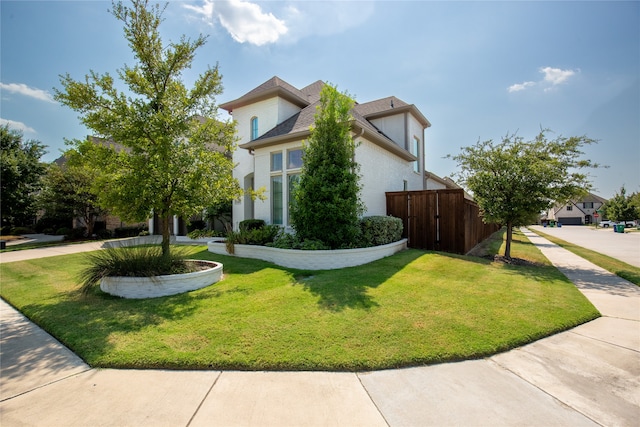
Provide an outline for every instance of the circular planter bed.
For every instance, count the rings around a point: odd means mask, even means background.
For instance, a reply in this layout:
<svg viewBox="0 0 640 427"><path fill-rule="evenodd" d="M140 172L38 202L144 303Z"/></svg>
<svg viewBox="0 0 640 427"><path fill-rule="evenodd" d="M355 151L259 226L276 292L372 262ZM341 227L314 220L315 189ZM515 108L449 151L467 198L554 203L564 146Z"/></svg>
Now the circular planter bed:
<svg viewBox="0 0 640 427"><path fill-rule="evenodd" d="M190 273L148 277L131 277L113 276L101 278L100 289L104 292L125 298L134 299L150 298L173 295L199 289L215 283L221 280L223 272L223 264L211 261L193 260L188 260L187 262L195 263L203 269Z"/></svg>

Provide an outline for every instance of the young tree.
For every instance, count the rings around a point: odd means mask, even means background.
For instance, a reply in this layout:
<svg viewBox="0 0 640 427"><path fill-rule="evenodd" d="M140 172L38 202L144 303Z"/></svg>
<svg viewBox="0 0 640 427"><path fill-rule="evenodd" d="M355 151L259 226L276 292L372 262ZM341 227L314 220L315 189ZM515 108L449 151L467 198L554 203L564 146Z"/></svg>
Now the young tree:
<svg viewBox="0 0 640 427"><path fill-rule="evenodd" d="M165 6L149 6L148 0L133 0L130 8L120 2L112 3L112 15L124 23L124 35L136 59L135 66L124 66L118 73L119 78L128 87L128 92L119 92L112 76L91 71L84 81L73 80L68 74L61 77L62 91L56 90L56 99L80 113L81 121L99 136L116 142L88 146L91 142L83 141L76 147L78 151L87 153L101 172L95 183L101 205L126 221L136 222L146 220L153 210L161 219L163 255L169 256L170 225L173 215L188 217L221 200L233 199L240 194L239 184L232 178L233 163L230 155L235 145L235 126L232 121L222 122L216 119L217 111L215 96L223 91L218 67L209 68L196 80L192 89L187 89L181 79L182 72L191 67L197 49L205 44L206 38L202 35L192 41L182 36L181 41L163 45L159 31Z"/></svg>
<svg viewBox="0 0 640 427"><path fill-rule="evenodd" d="M39 206L49 215L55 217L81 218L86 227L88 236L92 236L96 219L107 212L99 206L97 197L92 189L93 183L98 179L98 171L89 164L85 162L83 157L75 150L70 150L65 153L66 162L61 165L54 163L50 165L43 179L42 190L39 195Z"/></svg>
<svg viewBox="0 0 640 427"><path fill-rule="evenodd" d="M632 221L640 217L640 212L637 206L634 205L633 195L626 197L626 190L624 186L622 186L619 192L610 200L606 203L606 214L608 219L615 221Z"/></svg>
<svg viewBox="0 0 640 427"><path fill-rule="evenodd" d="M45 153L45 146L38 141L34 140L23 141L23 133L10 129L8 125L0 126L0 198L1 226L27 225L29 221L33 219L37 210L35 197L40 187L40 179L45 170L45 165L39 160Z"/></svg>
<svg viewBox="0 0 640 427"><path fill-rule="evenodd" d="M561 136L549 141L546 134L549 131L542 130L533 141L527 141L515 135L506 135L498 145L491 140L477 143L473 146L463 148L461 153L455 156L448 156L455 160L461 169L457 176L471 193L481 209L485 222L502 224L507 227L505 258L511 258L512 227L530 224L532 216L548 209L555 203L565 203L574 197L584 194L590 189L591 185L586 174L580 173L580 169L599 166L591 161L580 159L582 146L596 142L584 136L566 138Z"/></svg>
<svg viewBox="0 0 640 427"><path fill-rule="evenodd" d="M349 112L355 103L347 95L341 93L332 85L325 85L321 92L320 105L315 116L315 123L309 139L304 147L302 172L294 191L294 202L290 208L291 219L293 226L301 240L309 239L321 241L332 248L351 246L358 238L360 232L358 221L363 212L363 205L359 197L360 186L358 172L359 166L354 159L356 146L351 136L350 129L351 116Z"/></svg>

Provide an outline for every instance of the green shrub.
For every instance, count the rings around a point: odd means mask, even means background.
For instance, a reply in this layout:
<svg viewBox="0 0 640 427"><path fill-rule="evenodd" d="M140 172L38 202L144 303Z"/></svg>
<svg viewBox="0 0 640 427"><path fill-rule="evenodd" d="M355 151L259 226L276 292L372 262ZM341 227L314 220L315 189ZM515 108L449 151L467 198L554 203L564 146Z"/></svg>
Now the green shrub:
<svg viewBox="0 0 640 427"><path fill-rule="evenodd" d="M67 229L67 233L65 233L65 240L74 240L81 239L85 237L86 237L87 230L86 227L76 227L72 229Z"/></svg>
<svg viewBox="0 0 640 427"><path fill-rule="evenodd" d="M281 233L276 237L272 243L267 244L267 246L283 249L319 250L326 250L331 249L330 247L321 241L312 239L300 240L297 236L287 233Z"/></svg>
<svg viewBox="0 0 640 427"><path fill-rule="evenodd" d="M11 233L11 227L9 226L4 226L0 228L0 235L10 235Z"/></svg>
<svg viewBox="0 0 640 427"><path fill-rule="evenodd" d="M194 220L189 223L188 223L186 227L188 233L192 232L196 230L202 230L206 228L206 222L203 220Z"/></svg>
<svg viewBox="0 0 640 427"><path fill-rule="evenodd" d="M273 242L280 233L281 231L281 227L277 225L266 225L261 228L248 230L232 231L226 234L227 253L234 254L234 244L257 245L261 245L263 246Z"/></svg>
<svg viewBox="0 0 640 427"><path fill-rule="evenodd" d="M95 232L96 236L100 239L108 239L112 237L113 235L112 231L111 231L107 229L101 229Z"/></svg>
<svg viewBox="0 0 640 427"><path fill-rule="evenodd" d="M33 234L34 230L28 227L14 227L10 229L10 234L14 235Z"/></svg>
<svg viewBox="0 0 640 427"><path fill-rule="evenodd" d="M188 237L192 239L196 239L210 237L222 237L224 236L224 232L213 230L203 230L197 229L199 230L194 230L187 234Z"/></svg>
<svg viewBox="0 0 640 427"><path fill-rule="evenodd" d="M241 221L239 225L239 230L242 231L247 231L264 228L266 226L266 222L264 220L260 219L247 219L242 221Z"/></svg>
<svg viewBox="0 0 640 427"><path fill-rule="evenodd" d="M61 227L56 230L54 234L57 235L61 235L66 236L66 235L71 233L71 228L67 227Z"/></svg>
<svg viewBox="0 0 640 427"><path fill-rule="evenodd" d="M184 248L172 247L169 256L163 255L161 246L141 246L139 247L115 247L87 253L86 258L89 265L80 272L81 291L85 294L98 284L103 277L114 276L139 277L148 277L161 275L186 273L192 271L185 261L186 253Z"/></svg>
<svg viewBox="0 0 640 427"><path fill-rule="evenodd" d="M133 237L139 236L143 231L148 231L146 225L141 225L139 226L135 226L119 227L114 230L114 235L116 238Z"/></svg>
<svg viewBox="0 0 640 427"><path fill-rule="evenodd" d="M402 238L403 224L401 219L390 216L372 216L368 217L365 217L360 220L360 224L362 232L362 246L366 247L382 245L392 243L398 241Z"/></svg>

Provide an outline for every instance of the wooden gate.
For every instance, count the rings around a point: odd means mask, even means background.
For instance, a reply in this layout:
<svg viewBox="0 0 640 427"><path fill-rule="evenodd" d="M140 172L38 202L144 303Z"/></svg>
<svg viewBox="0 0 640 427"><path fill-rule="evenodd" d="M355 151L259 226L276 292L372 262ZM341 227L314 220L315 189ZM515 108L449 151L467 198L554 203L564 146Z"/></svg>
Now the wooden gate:
<svg viewBox="0 0 640 427"><path fill-rule="evenodd" d="M451 190L434 190L391 192L386 193L387 214L402 219L404 227L402 236L408 239L408 247L464 254L499 228L496 224L483 224L476 202L465 199L463 190L457 188Z"/></svg>

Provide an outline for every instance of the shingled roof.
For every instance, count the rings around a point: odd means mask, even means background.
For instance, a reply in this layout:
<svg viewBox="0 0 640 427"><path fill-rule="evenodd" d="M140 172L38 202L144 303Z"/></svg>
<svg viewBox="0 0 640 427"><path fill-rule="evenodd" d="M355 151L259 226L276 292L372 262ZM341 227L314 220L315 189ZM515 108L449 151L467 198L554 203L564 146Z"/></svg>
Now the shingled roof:
<svg viewBox="0 0 640 427"><path fill-rule="evenodd" d="M239 107L275 96L280 96L301 107L299 112L270 130L256 139L241 145L241 148L249 149L261 146L271 145L304 137L310 134L310 129L314 123L315 115L320 99L320 93L325 83L319 80L299 90L276 76L239 98L221 105L225 109L230 112ZM408 160L415 161L416 157L398 145L371 122L370 119L392 115L408 111L415 115L425 128L431 125L414 105L405 102L393 96L361 104L357 103L350 112L353 118L352 126L356 128L357 133L365 134L375 142L390 151Z"/></svg>

